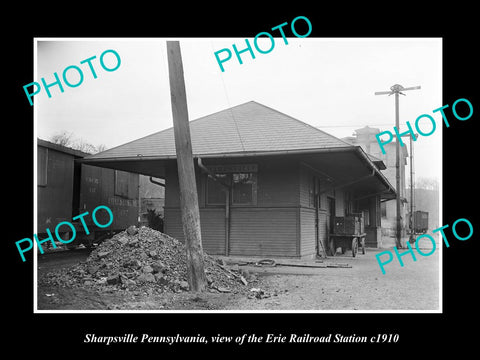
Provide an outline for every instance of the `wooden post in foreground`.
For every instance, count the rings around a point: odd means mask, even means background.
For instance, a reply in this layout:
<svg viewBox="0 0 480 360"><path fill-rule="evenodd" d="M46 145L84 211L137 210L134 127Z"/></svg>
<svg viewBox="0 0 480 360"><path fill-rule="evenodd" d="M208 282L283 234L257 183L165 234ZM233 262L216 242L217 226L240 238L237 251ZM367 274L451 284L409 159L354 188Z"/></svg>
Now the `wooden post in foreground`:
<svg viewBox="0 0 480 360"><path fill-rule="evenodd" d="M185 239L188 283L191 291L204 291L206 287L206 277L204 269L204 261L201 237L201 231L196 183L189 124L187 104L182 61L181 56L180 45L178 41L167 41L167 48L172 109L177 160L183 230Z"/></svg>

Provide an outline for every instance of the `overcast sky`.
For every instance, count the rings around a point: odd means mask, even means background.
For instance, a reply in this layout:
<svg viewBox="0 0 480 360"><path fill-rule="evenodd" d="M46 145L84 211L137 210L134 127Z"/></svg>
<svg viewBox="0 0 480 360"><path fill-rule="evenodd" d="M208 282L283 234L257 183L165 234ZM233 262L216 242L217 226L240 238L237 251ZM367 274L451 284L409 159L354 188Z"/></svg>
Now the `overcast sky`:
<svg viewBox="0 0 480 360"><path fill-rule="evenodd" d="M442 40L438 38L369 38L365 39L325 38L288 38L288 45L280 38L275 38L275 47L268 55L255 52L256 58L252 59L248 52L242 54L243 64L239 64L234 55L230 61L224 63L225 72L221 72L214 55L215 51L237 44L238 49L244 48L245 38L187 39L169 39L180 40L184 69L190 120L249 101L254 100L321 129L337 137L351 136L354 130L367 125L392 132L395 123L394 96L375 96L374 91L385 91L397 83L407 87L421 85L422 89L411 91L400 97L400 129L406 129L405 121L413 123L420 114L431 114L437 121L437 130L432 136L419 138L415 144L416 177L441 177L441 116L431 112L442 105ZM53 73L57 72L59 77L68 65L80 66L84 74L83 84L75 88L64 86L64 94L55 86L51 88L52 97L48 98L44 90L35 97L36 133L39 138L48 140L56 133L64 131L95 145L104 144L108 149L172 126L170 95L165 39L43 39L37 39L37 65L34 81L39 82L43 76L48 84L54 81ZM104 72L99 63L99 56L107 49L114 49L121 56L121 65L116 71ZM98 77L94 80L87 64L80 65L80 61L94 56L98 58L92 61ZM269 39L263 39L259 46L265 49L269 47ZM430 126L427 121L421 128L428 132ZM70 71L71 82L75 82L75 71ZM112 53L104 60L113 59Z"/></svg>

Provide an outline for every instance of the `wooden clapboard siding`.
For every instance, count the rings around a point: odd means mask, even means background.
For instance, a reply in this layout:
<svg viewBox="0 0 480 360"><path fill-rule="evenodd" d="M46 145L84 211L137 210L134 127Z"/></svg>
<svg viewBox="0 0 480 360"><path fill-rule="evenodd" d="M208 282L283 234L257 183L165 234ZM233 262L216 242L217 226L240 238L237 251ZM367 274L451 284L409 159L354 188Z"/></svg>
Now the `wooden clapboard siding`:
<svg viewBox="0 0 480 360"><path fill-rule="evenodd" d="M299 179L298 178L298 162L292 160L267 158L263 157L247 157L240 159L231 158L219 159L205 159L204 162L207 166L237 164L253 164L257 165L257 202L256 207L277 207L298 206L299 201L298 194ZM199 196L199 207L206 206L205 199L207 175L202 173L199 174L200 184L198 188Z"/></svg>
<svg viewBox="0 0 480 360"><path fill-rule="evenodd" d="M297 245L297 208L258 208L254 210L250 208L232 208L230 239L230 255L287 256L298 256ZM225 254L225 231L224 212L220 209L203 209L200 211L202 234L202 242L205 252L212 254ZM169 235L184 242L180 208L165 208L165 232Z"/></svg>
<svg viewBox="0 0 480 360"><path fill-rule="evenodd" d="M208 159L204 161L207 165L246 164L255 164L258 166L257 179L257 207L275 207L298 206L299 202L299 195L298 190L299 186L298 167L298 162L284 160L260 158L246 158L244 159ZM165 207L179 207L179 189L176 163L172 161L166 168L166 180L167 186L165 194ZM196 181L200 208L209 207L206 203L206 189L207 175L203 173L196 166Z"/></svg>
<svg viewBox="0 0 480 360"><path fill-rule="evenodd" d="M314 190L312 186L314 175L320 179L320 189L322 192L322 185L324 182L321 176L302 164L299 169L299 186L300 214L300 254L302 257L316 254L315 213L315 209L312 200L312 196L311 192ZM326 193L322 193L320 196L319 223L319 241L326 245L326 239L327 219L326 215L327 199L327 194L333 194L333 190Z"/></svg>
<svg viewBox="0 0 480 360"><path fill-rule="evenodd" d="M200 209L201 232L202 236L202 242L203 248L206 253L214 255L225 254L225 209Z"/></svg>
<svg viewBox="0 0 480 360"><path fill-rule="evenodd" d="M301 208L300 211L300 254L302 257L316 254L316 247L315 240L316 242L315 231L315 209ZM327 242L327 221L326 210L320 209L318 214L319 218L319 241L321 241L326 250ZM322 249L319 249L320 254Z"/></svg>
<svg viewBox="0 0 480 360"><path fill-rule="evenodd" d="M276 207L299 206L299 194L298 190L299 186L298 167L298 163L290 161L283 160L262 159L261 161L257 161L258 165L257 184L257 207Z"/></svg>
<svg viewBox="0 0 480 360"><path fill-rule="evenodd" d="M325 177L309 168L303 164L300 164L299 171L299 201L301 207L314 208L312 193L314 191L313 186L313 178L315 177L319 180L320 192L320 203L319 205L321 209L327 209L327 196L335 197L333 189L328 190L332 185L328 183Z"/></svg>
<svg viewBox="0 0 480 360"><path fill-rule="evenodd" d="M231 205L230 234L230 255L257 256L289 256L294 257L314 255L316 251L315 236L315 211L310 199L311 195L309 182L313 175L309 169L300 165L298 161L257 157L241 159L208 159L204 162L209 165L250 163L258 165L257 180L257 204L252 206L241 206ZM208 254L225 254L225 206L209 206L205 204L206 175L198 172L197 182L198 186L203 248ZM178 197L178 180L174 163L167 168L166 175L167 179L165 217L165 231L170 235L184 241ZM326 211L321 209L319 214L320 240L326 242ZM324 195L320 205L325 208L326 203Z"/></svg>
<svg viewBox="0 0 480 360"><path fill-rule="evenodd" d="M179 207L180 205L178 174L177 173L176 162L172 161L165 166L165 181L166 185L165 196L165 209L169 207Z"/></svg>
<svg viewBox="0 0 480 360"><path fill-rule="evenodd" d="M164 207L164 232L169 235L183 242L184 240L183 228L180 208L170 208Z"/></svg>
<svg viewBox="0 0 480 360"><path fill-rule="evenodd" d="M167 164L165 172L165 181L167 185L165 192L165 207L179 207L180 205L179 179L178 178L177 165L175 161L172 161ZM197 166L195 166L195 172L197 191L199 199L198 198L199 207L204 207L205 201L202 189L203 183L201 180L203 175Z"/></svg>
<svg viewBox="0 0 480 360"><path fill-rule="evenodd" d="M310 171L304 166L300 166L299 171L299 198L300 206L311 207L312 204L310 204L310 199L311 193L310 195L311 188L309 182L310 181L312 180L312 176Z"/></svg>
<svg viewBox="0 0 480 360"><path fill-rule="evenodd" d="M232 210L231 219L230 254L234 255L282 256L298 256L297 245L297 214L298 208L254 208L247 209L237 208Z"/></svg>
<svg viewBox="0 0 480 360"><path fill-rule="evenodd" d="M224 209L200 209L200 218L201 226L202 244L203 248L206 253L214 255L221 254L225 254L225 224ZM184 240L183 228L181 218L181 212L179 208L164 208L165 216L165 233L183 242Z"/></svg>
<svg viewBox="0 0 480 360"><path fill-rule="evenodd" d="M315 210L313 209L301 208L300 213L300 255L305 256L315 254Z"/></svg>

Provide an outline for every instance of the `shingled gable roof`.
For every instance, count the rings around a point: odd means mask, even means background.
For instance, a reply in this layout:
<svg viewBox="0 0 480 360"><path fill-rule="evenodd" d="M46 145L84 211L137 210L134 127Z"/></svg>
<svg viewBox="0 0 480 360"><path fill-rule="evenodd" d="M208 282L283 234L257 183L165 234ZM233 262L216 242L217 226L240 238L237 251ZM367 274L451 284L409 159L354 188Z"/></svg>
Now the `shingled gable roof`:
<svg viewBox="0 0 480 360"><path fill-rule="evenodd" d="M231 155L272 153L293 151L297 152L320 149L351 148L352 145L303 122L285 114L254 101L246 103L205 116L190 122L193 156L226 156ZM167 159L176 157L173 128L164 130L88 157L86 159L117 159L138 158Z"/></svg>

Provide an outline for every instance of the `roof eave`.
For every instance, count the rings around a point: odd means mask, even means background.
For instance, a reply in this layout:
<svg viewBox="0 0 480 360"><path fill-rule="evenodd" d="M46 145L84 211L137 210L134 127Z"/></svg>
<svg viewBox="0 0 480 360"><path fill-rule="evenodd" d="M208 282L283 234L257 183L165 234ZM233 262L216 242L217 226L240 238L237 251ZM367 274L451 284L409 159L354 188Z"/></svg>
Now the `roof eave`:
<svg viewBox="0 0 480 360"><path fill-rule="evenodd" d="M356 148L352 146L346 146L344 147L321 148L303 149L280 150L268 151L247 151L223 153L215 153L193 154L193 158L215 158L238 157L266 156L283 155L304 154L352 151ZM79 160L81 163L89 163L109 161L109 162L143 160L167 160L176 159L176 155L145 156L140 155L123 157L96 157L93 155Z"/></svg>
<svg viewBox="0 0 480 360"><path fill-rule="evenodd" d="M386 192L389 192L395 195L395 198L397 195L396 190L388 180L383 173L382 174L374 163L369 157L367 153L359 146L355 146L354 148L355 148L357 152L364 160L366 162L374 169L376 174L386 187Z"/></svg>

